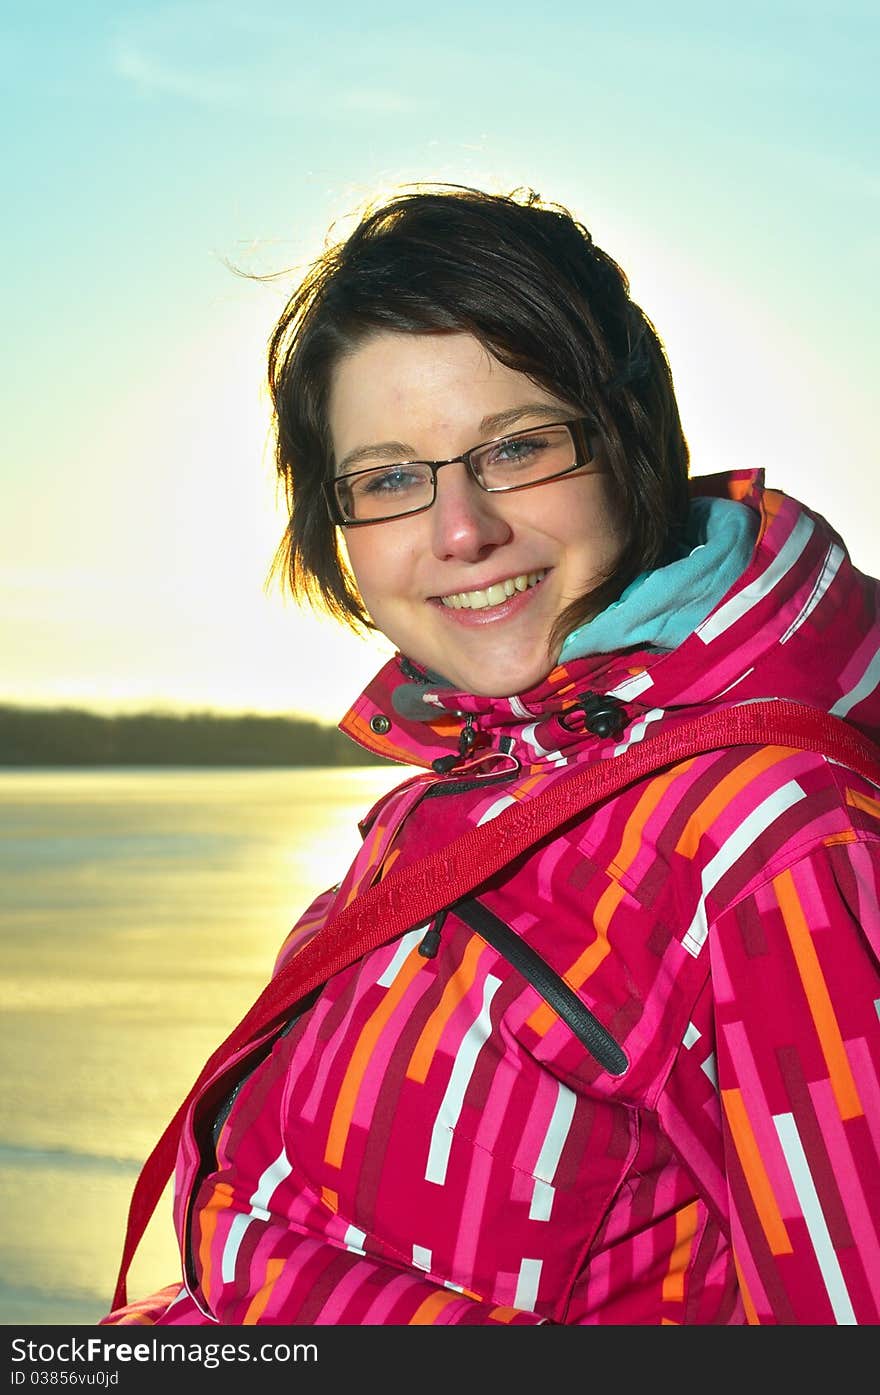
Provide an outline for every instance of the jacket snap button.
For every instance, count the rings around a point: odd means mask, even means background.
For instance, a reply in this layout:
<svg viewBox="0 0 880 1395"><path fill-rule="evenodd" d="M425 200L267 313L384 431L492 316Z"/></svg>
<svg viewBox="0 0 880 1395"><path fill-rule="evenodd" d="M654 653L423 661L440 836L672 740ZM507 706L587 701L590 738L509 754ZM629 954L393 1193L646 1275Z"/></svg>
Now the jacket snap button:
<svg viewBox="0 0 880 1395"><path fill-rule="evenodd" d="M378 735L383 735L387 734L391 726L391 722L387 716L379 714L371 718L369 724L372 731Z"/></svg>

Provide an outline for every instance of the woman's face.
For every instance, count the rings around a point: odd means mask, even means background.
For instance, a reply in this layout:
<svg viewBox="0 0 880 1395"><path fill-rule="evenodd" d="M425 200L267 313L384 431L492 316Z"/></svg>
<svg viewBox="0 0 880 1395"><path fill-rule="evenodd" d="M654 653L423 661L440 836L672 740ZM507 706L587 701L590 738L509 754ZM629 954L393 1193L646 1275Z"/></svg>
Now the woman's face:
<svg viewBox="0 0 880 1395"><path fill-rule="evenodd" d="M447 678L458 691L505 697L523 692L542 680L557 662L559 647L550 644L551 627L565 607L597 584L619 555L623 534L612 501L610 482L599 455L586 469L525 490L492 495L480 489L460 462L438 471L436 503L423 513L345 530L345 543L362 598L374 623L405 656ZM503 434L573 417L579 414L524 375L501 364L470 334L380 332L338 363L331 380L329 418L336 473L406 460L443 460ZM482 591L515 581L513 595L477 609L443 602ZM356 464L345 462L357 450Z"/></svg>

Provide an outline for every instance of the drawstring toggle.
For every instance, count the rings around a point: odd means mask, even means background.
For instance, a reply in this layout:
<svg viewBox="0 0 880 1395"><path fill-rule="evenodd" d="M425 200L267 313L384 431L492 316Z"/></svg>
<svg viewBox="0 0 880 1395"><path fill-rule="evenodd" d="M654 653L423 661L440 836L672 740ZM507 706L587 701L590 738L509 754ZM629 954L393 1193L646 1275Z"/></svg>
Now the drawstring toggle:
<svg viewBox="0 0 880 1395"><path fill-rule="evenodd" d="M590 691L576 700L572 707L559 714L557 720L567 731L576 729L570 725L569 718L576 712L583 712L585 729L598 737L617 736L627 724L628 718L624 704L615 697Z"/></svg>

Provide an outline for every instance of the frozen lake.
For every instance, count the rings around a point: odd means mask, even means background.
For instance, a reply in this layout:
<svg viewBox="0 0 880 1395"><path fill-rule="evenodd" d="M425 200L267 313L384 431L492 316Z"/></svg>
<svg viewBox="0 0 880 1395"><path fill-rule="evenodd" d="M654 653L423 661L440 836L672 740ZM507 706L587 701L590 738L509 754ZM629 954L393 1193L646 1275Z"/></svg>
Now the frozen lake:
<svg viewBox="0 0 880 1395"><path fill-rule="evenodd" d="M139 1168L206 1060L264 986L285 933L316 894L339 879L360 843L357 820L381 793L411 773L407 767L374 767L249 770L122 769L0 772L0 905L3 1089L0 1095L0 1324L94 1324L108 1311L118 1266L128 1202ZM132 1299L170 1282L180 1272L166 1195L132 1264L127 1289Z"/></svg>

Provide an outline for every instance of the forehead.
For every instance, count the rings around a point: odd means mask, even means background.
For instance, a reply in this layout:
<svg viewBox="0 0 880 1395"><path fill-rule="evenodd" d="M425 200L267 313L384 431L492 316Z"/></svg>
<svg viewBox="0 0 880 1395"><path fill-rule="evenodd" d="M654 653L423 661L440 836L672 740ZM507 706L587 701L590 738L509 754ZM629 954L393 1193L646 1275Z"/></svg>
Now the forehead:
<svg viewBox="0 0 880 1395"><path fill-rule="evenodd" d="M475 336L465 333L422 333L380 332L372 335L338 361L331 374L329 399L331 411L344 408L346 399L366 393L380 401L405 402L414 390L421 396L434 392L442 393L463 380L475 385L486 386L508 376L522 377L500 363Z"/></svg>
<svg viewBox="0 0 880 1395"><path fill-rule="evenodd" d="M424 334L384 332L374 335L338 362L331 376L328 409L328 418L335 454L339 456L369 443L387 440L418 447L414 437L480 434L482 420L521 404L557 404L562 400L534 383L527 375L501 363L477 338L467 333Z"/></svg>

